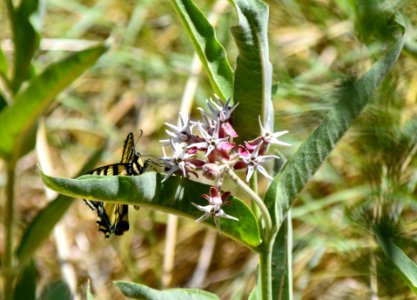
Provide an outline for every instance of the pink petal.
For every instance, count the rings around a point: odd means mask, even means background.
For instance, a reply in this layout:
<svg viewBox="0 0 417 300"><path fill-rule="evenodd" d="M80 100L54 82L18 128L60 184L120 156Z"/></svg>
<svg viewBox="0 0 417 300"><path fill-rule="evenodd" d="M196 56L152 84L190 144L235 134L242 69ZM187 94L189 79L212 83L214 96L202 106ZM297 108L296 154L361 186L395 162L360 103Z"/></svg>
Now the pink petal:
<svg viewBox="0 0 417 300"><path fill-rule="evenodd" d="M200 168L206 163L198 159L192 158L189 159L187 159L187 162L189 162L195 166L195 167Z"/></svg>
<svg viewBox="0 0 417 300"><path fill-rule="evenodd" d="M222 201L225 202L231 194L231 192L224 192L221 197Z"/></svg>
<svg viewBox="0 0 417 300"><path fill-rule="evenodd" d="M214 163L215 162L217 158L217 154L215 153L218 151L212 151L207 157L209 162L212 163Z"/></svg>
<svg viewBox="0 0 417 300"><path fill-rule="evenodd" d="M229 142L225 142L223 143L218 147L224 150L229 151L234 148L235 144L236 143Z"/></svg>
<svg viewBox="0 0 417 300"><path fill-rule="evenodd" d="M199 196L207 200L208 202L210 198L211 197L207 194L203 194Z"/></svg>
<svg viewBox="0 0 417 300"><path fill-rule="evenodd" d="M229 136L234 138L237 137L238 137L238 135L235 131L232 126L229 122L226 122L222 124L222 128Z"/></svg>
<svg viewBox="0 0 417 300"><path fill-rule="evenodd" d="M249 141L245 142L245 146L252 152L259 144L261 141L262 143L262 137L257 137L256 139Z"/></svg>
<svg viewBox="0 0 417 300"><path fill-rule="evenodd" d="M210 197L212 198L219 197L219 194L217 188L212 186L211 188L210 186Z"/></svg>
<svg viewBox="0 0 417 300"><path fill-rule="evenodd" d="M247 164L243 161L239 161L232 167L236 170L242 169L247 167Z"/></svg>
<svg viewBox="0 0 417 300"><path fill-rule="evenodd" d="M250 154L247 149L243 146L239 145L238 148L238 152L241 157L249 158L250 156Z"/></svg>
<svg viewBox="0 0 417 300"><path fill-rule="evenodd" d="M194 147L186 149L186 153L189 154L196 154L198 149L197 147Z"/></svg>

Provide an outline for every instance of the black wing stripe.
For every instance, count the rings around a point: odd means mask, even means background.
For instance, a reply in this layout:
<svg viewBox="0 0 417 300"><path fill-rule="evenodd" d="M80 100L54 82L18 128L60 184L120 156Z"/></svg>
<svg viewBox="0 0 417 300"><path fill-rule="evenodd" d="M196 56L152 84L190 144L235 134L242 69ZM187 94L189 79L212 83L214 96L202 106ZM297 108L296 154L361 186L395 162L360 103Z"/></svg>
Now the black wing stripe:
<svg viewBox="0 0 417 300"><path fill-rule="evenodd" d="M122 235L125 231L129 230L128 211L128 205L124 204L105 203L98 201L85 200L86 204L97 213L97 219L96 221L99 227L99 231L103 232L108 239L113 233L116 235ZM89 174L107 176L127 175L130 176L139 175L145 172L150 160L142 161L140 153L136 152L133 133L129 133L124 143L124 145L121 162L116 164L111 164L97 168L89 172Z"/></svg>

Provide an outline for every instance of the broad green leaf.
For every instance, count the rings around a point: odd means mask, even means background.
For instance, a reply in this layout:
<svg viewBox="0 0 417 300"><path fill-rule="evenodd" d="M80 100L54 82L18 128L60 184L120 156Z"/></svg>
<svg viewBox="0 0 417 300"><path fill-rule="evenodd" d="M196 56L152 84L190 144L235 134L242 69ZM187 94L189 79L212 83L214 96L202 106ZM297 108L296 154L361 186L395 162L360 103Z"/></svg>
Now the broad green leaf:
<svg viewBox="0 0 417 300"><path fill-rule="evenodd" d="M22 0L19 5L14 11L14 15L12 19L13 28L13 37L15 53L14 54L14 73L11 81L11 85L13 93L17 92L22 82L29 78L32 58L39 47L40 36L39 35L32 23L32 18L37 11L39 6L39 0Z"/></svg>
<svg viewBox="0 0 417 300"><path fill-rule="evenodd" d="M226 53L223 47L219 42L216 37L215 31L201 11L197 8L192 0L172 0L177 13L186 29L189 36L210 80L212 86L218 96L225 100L232 96L233 86L233 73L230 65L227 59Z"/></svg>
<svg viewBox="0 0 417 300"><path fill-rule="evenodd" d="M38 300L70 300L74 299L74 297L71 292L67 284L63 281L58 281L53 283L46 286Z"/></svg>
<svg viewBox="0 0 417 300"><path fill-rule="evenodd" d="M258 136L260 132L258 120L259 115L262 119L263 123L269 130L273 131L273 110L271 97L272 85L272 68L269 58L269 52L267 32L269 8L264 2L257 0L235 0L234 3L237 10L239 21L239 25L232 28L233 35L239 50L239 54L236 63L236 68L234 82L233 98L234 102L239 104L234 114L233 124L241 140L249 140Z"/></svg>
<svg viewBox="0 0 417 300"><path fill-rule="evenodd" d="M33 256L35 252L49 236L55 226L66 212L73 202L70 198L60 194L56 199L52 201L44 208L39 212L28 226L23 234L21 242L17 250L17 256L20 266L24 266Z"/></svg>
<svg viewBox="0 0 417 300"><path fill-rule="evenodd" d="M369 0L365 1L354 1L352 2L355 14L355 30L358 37L366 43L371 43L377 41L394 41L396 31L395 12L400 6L398 2L393 1L388 5L381 5L381 0Z"/></svg>
<svg viewBox="0 0 417 300"><path fill-rule="evenodd" d="M14 294L13 299L15 300L19 300L23 299L28 300L36 300L36 267L33 259L23 270L18 276L14 290Z"/></svg>
<svg viewBox="0 0 417 300"><path fill-rule="evenodd" d="M26 263L32 259L36 251L50 235L55 226L66 212L73 202L69 197L63 195L59 195L38 213L28 225L22 235L19 246L17 248L16 255L19 262L19 268L23 267ZM82 169L78 174L81 175L86 173L93 168L101 156L105 148L105 144L93 153L91 157Z"/></svg>
<svg viewBox="0 0 417 300"><path fill-rule="evenodd" d="M207 205L207 201L200 197L203 194L207 194L210 186L177 177L172 177L163 182L163 175L153 172L149 172L139 176L102 176L88 175L73 179L53 177L41 173L44 183L51 189L68 196L95 200L117 202L147 207L190 218L194 220L200 217L203 213L194 207L191 203L193 202L200 205ZM222 233L244 244L253 250L261 243L260 234L258 225L254 215L244 202L236 198L231 199L232 205L222 207L226 213L239 219L239 221L229 220L222 217L220 222ZM213 218L209 218L203 223L214 226Z"/></svg>
<svg viewBox="0 0 417 300"><path fill-rule="evenodd" d="M164 290L160 291L155 289L150 288L144 285L128 282L118 281L113 283L119 288L123 295L130 298L152 300L158 300L162 299L167 300L175 300L179 299L184 300L216 300L220 299L216 295L203 290L195 289L187 288L189 289L183 289L177 288Z"/></svg>
<svg viewBox="0 0 417 300"><path fill-rule="evenodd" d="M383 252L392 262L396 266L407 283L416 295L417 293L417 264L406 255L392 240L389 236L385 236L385 233L375 230L374 233L377 241Z"/></svg>
<svg viewBox="0 0 417 300"><path fill-rule="evenodd" d="M339 140L349 128L368 102L372 99L376 90L389 71L396 61L403 47L404 41L403 35L395 45L384 58L374 64L371 68L363 77L348 84L339 93L339 100L329 112L318 128L313 132L286 164L281 172L272 182L267 192L265 199L267 205L275 224L279 227L283 221L288 210L293 204L296 198L299 193L314 174L326 158L328 154L332 151Z"/></svg>
<svg viewBox="0 0 417 300"><path fill-rule="evenodd" d="M18 93L15 98L15 102L0 112L0 124L2 124L2 129L0 132L0 157L5 158L9 158L13 151L15 156L19 155L25 141L25 132L30 130L44 111L59 93L71 84L76 79L102 55L106 49L105 45L100 45L72 54L57 62L50 65L39 75L32 79L26 89Z"/></svg>

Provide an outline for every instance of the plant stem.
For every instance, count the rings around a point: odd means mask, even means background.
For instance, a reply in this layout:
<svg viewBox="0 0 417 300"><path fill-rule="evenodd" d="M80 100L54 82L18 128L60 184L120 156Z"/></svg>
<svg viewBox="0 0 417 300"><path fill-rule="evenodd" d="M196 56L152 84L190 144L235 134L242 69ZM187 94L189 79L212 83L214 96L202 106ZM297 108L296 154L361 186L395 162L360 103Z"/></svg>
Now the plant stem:
<svg viewBox="0 0 417 300"><path fill-rule="evenodd" d="M264 248L262 250L259 254L259 260L260 284L261 288L262 300L272 300L272 246L273 244L271 240L265 240L264 244Z"/></svg>
<svg viewBox="0 0 417 300"><path fill-rule="evenodd" d="M257 174L255 171L250 179L249 184L250 188L254 191L254 193L258 194L258 187ZM251 203L252 209L255 215L259 218L260 214L259 208L254 201L251 201Z"/></svg>
<svg viewBox="0 0 417 300"><path fill-rule="evenodd" d="M5 241L4 260L3 267L4 265L4 299L12 299L14 273L13 270L13 231L14 209L14 197L15 163L13 159L7 166L7 170L6 197L4 223L6 239Z"/></svg>
<svg viewBox="0 0 417 300"><path fill-rule="evenodd" d="M257 193L253 190L242 180L235 174L231 168L227 167L226 171L230 178L240 187L246 192L256 205L262 216L264 220L265 227L263 233L263 241L261 250L259 253L259 261L260 283L262 298L264 300L272 300L272 253L273 239L272 222L271 217L268 211L266 206L262 200Z"/></svg>
<svg viewBox="0 0 417 300"><path fill-rule="evenodd" d="M287 218L287 244L286 248L287 256L286 262L287 266L288 290L288 300L292 300L293 298L293 291L292 270L292 259L293 237L292 216L292 211L290 208L287 213L286 220Z"/></svg>
<svg viewBox="0 0 417 300"><path fill-rule="evenodd" d="M226 167L226 171L230 178L240 187L245 191L252 200L256 203L260 210L262 216L265 222L265 225L264 240L268 240L271 238L272 232L272 221L269 213L266 206L260 197L244 182L236 175L230 167Z"/></svg>

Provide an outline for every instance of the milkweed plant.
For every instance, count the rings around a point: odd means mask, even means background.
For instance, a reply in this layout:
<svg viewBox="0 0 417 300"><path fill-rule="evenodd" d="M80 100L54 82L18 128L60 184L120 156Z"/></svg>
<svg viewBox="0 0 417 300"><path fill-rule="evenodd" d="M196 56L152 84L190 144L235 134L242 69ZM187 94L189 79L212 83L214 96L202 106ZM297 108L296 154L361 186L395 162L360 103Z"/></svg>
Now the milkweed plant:
<svg viewBox="0 0 417 300"><path fill-rule="evenodd" d="M219 232L221 232L219 217L239 221L236 217L230 216L223 211L222 206L233 204L228 199L230 192L221 192L225 175L229 175L244 192L266 211L263 203L255 193L233 171L241 169L246 170L246 181L248 183L256 170L269 179L274 179L268 173L263 165L267 160L280 158L276 155L265 155L269 144L275 144L289 146L291 145L277 139L289 131L270 132L263 127L259 117L259 123L261 135L250 141L244 141L244 145L237 145L233 140L239 136L232 126L233 120L233 112L239 104L231 105L231 99L224 102L217 96L206 103L211 112L206 112L201 108L197 108L201 113L203 121L191 121L188 116L179 115L179 126L167 123L168 130L166 132L170 138L160 142L164 143L162 160L165 166L166 174L163 181L173 174L179 175L187 178L191 175L198 179L197 171L201 171L202 175L215 183L210 188L210 193L201 196L209 202L205 207L191 202L196 208L204 213L196 222L203 221L212 216ZM169 147L172 156L167 156L165 146Z"/></svg>
<svg viewBox="0 0 417 300"><path fill-rule="evenodd" d="M185 28L199 57L216 96L208 100L206 110L199 108L200 120L193 120L185 113L180 114L178 124L166 123L167 139L161 141L163 154L159 161L163 166L163 172L149 171L139 176L104 176L86 175L76 179L54 177L41 173L43 180L48 187L68 196L142 206L147 206L185 217L210 226L219 232L252 250L259 258L257 282L250 295L251 300L292 299L291 256L291 209L298 195L373 96L378 87L396 61L404 45L405 27L400 15L392 21L397 29L391 40L395 42L381 53L381 58L372 65L366 73L353 80L338 92L336 102L318 126L302 144L289 147L291 135L286 135L292 128L280 128L279 120L275 120L274 107L279 107L279 102L273 102L272 66L269 60L268 31L268 6L260 0L251 1L237 0L231 2L237 11L238 24L231 29L239 52L233 69L229 63L226 51L216 36L215 29L208 21L206 17L191 0L173 0L174 8ZM176 289L159 291L140 284L128 282L115 282L125 296L149 299L188 299L190 295L198 299L218 299L217 295L196 289ZM282 162L282 168L277 172L270 167L277 162ZM234 183L239 195L234 195L227 184ZM286 158L276 155L282 151L293 153ZM261 191L261 179L269 182L267 188Z"/></svg>

